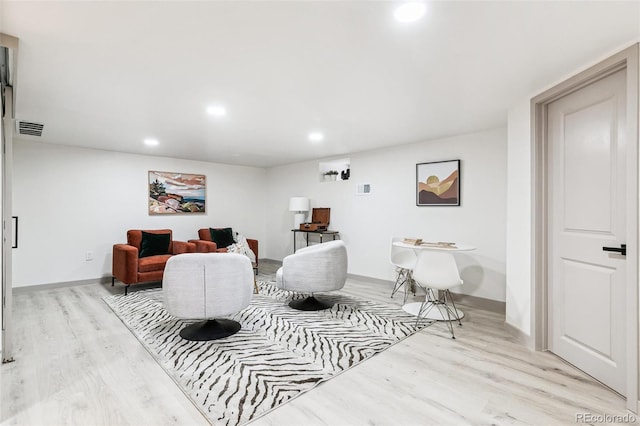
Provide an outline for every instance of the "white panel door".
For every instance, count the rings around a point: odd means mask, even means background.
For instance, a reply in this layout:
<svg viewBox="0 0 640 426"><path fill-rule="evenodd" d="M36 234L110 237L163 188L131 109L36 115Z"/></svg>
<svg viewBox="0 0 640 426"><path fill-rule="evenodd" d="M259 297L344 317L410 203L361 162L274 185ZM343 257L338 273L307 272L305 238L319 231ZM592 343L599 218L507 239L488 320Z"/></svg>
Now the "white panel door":
<svg viewBox="0 0 640 426"><path fill-rule="evenodd" d="M625 367L626 352L625 343L625 285L626 257L620 253L604 251L603 247L619 248L625 243L626 183L625 157L626 71L622 70L548 104L547 121L549 163L549 278L549 349L618 392L624 395L626 386Z"/></svg>

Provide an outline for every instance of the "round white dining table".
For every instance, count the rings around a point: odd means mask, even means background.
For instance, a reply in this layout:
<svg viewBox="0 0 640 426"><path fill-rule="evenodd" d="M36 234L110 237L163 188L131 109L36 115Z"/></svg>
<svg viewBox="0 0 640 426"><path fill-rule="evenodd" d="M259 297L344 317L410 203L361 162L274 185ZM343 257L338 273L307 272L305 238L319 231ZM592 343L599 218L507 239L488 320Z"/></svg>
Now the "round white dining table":
<svg viewBox="0 0 640 426"><path fill-rule="evenodd" d="M476 249L476 247L468 244L456 243L453 245L439 245L436 243L412 244L401 241L397 241L392 243L395 246L415 250L417 255L422 250L444 251L448 252L471 251ZM449 318L444 316L443 312L435 306L424 310L428 313L421 316L424 318L439 321L448 321ZM402 309L411 315L418 316L422 302L412 302L403 305ZM464 312L458 309L457 311L460 319L464 317ZM459 318L451 318L453 320Z"/></svg>
<svg viewBox="0 0 640 426"><path fill-rule="evenodd" d="M468 244L461 244L455 243L453 246L437 245L437 243L426 243L417 245L413 244L405 243L401 241L397 241L392 243L393 245L399 247L411 249L418 251L423 250L448 251L471 251L476 249L476 247Z"/></svg>

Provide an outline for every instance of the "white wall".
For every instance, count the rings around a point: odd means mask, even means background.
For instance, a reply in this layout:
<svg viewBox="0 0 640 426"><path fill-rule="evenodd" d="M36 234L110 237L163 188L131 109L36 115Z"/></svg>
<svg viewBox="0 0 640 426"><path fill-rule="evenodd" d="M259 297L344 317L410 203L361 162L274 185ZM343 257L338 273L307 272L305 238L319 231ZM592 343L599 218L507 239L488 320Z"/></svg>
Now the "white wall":
<svg viewBox="0 0 640 426"><path fill-rule="evenodd" d="M532 162L531 126L530 113L530 101L526 99L509 109L508 122L507 215L507 234L506 245L507 255L506 274L507 278L506 295L506 322L529 334L531 314L531 284L533 251L532 240Z"/></svg>
<svg viewBox="0 0 640 426"><path fill-rule="evenodd" d="M13 279L14 287L89 279L111 276L112 244L126 242L127 229L148 229L171 228L177 240L195 239L199 228L206 227L229 226L248 237L258 239L262 247L265 237L265 219L262 211L266 201L264 185L266 170L259 168L243 167L159 157L128 154L14 140L13 214L19 216L19 247L13 251ZM207 212L203 214L150 216L148 212L148 170L179 172L207 175ZM85 261L86 251L93 251L94 261Z"/></svg>
<svg viewBox="0 0 640 426"><path fill-rule="evenodd" d="M2 356L5 324L3 313L4 297L4 287L11 284L5 283L3 271L4 245L0 243L0 300L0 320L1 324L0 331L0 365L4 357ZM5 159L4 154L4 150L0 150L0 212L4 211L4 184L3 180L4 176L4 163ZM4 118L2 112L0 112L0 145L4 143L3 135L4 129ZM12 303L12 300L7 300L8 303ZM0 109L2 106L2 101L0 101Z"/></svg>
<svg viewBox="0 0 640 426"><path fill-rule="evenodd" d="M288 201L290 196L306 196L311 199L312 207L331 207L331 228L340 231L341 238L348 245L349 261L349 273L392 281L394 271L388 260L391 236L416 237L431 241L449 241L469 243L478 247L476 251L456 256L465 284L459 292L500 301L505 300L506 144L507 139L506 128L486 131L391 148L342 156L351 158L351 177L349 181L318 182L318 160L273 168L268 171L269 188L267 213L268 221L265 250L265 257L279 260L293 252L293 213L288 211ZM417 207L415 199L416 163L446 160L461 159L461 177L462 205L458 207ZM356 183L371 183L372 196L355 196Z"/></svg>
<svg viewBox="0 0 640 426"><path fill-rule="evenodd" d="M127 229L172 228L176 239L185 240L195 238L198 227L231 226L248 236L260 240L260 257L280 260L293 251L291 229L294 215L288 211L288 197L299 195L311 197L313 207L331 207L331 228L339 230L349 249L349 273L387 280L393 280L393 270L388 260L389 240L392 235L421 237L426 240L465 242L479 247L475 252L456 255L465 283L460 292L501 301L505 301L507 133L504 128L351 155L351 177L349 181L318 182L318 160L268 170L44 144L22 140L16 141L14 157L14 214L20 217L20 247L14 251L14 287L97 278L111 275L111 252L113 243L125 242ZM147 174L149 170L201 173L207 175L207 214L150 216L147 212ZM415 202L415 163L461 159L462 207L416 207ZM355 196L356 183L370 183L374 192L368 196ZM84 261L87 250L94 253L94 261Z"/></svg>

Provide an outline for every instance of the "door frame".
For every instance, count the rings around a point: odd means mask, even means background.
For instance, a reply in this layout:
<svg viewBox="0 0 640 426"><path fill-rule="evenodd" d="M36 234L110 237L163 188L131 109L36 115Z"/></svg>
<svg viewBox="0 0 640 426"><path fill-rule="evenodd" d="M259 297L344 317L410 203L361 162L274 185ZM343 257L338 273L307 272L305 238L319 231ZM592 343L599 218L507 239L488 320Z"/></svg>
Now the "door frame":
<svg viewBox="0 0 640 426"><path fill-rule="evenodd" d="M7 101L5 107L6 117L0 117L0 122L3 127L1 138L2 160L2 180L1 191L2 205L1 209L2 221L2 256L1 269L2 291L2 363L13 362L12 304L12 226L11 213L12 209L11 194L11 181L13 152L12 148L13 114L13 87L4 87L4 96Z"/></svg>
<svg viewBox="0 0 640 426"><path fill-rule="evenodd" d="M532 216L533 244L532 257L531 320L532 328L531 333L534 349L540 351L548 349L548 216L547 166L549 161L548 143L546 134L548 105L559 98L623 69L626 69L627 111L627 194L629 201L626 214L627 220L626 240L627 244L626 299L626 369L627 381L626 385L627 409L637 413L639 404L638 397L638 331L639 325L638 309L639 305L638 294L638 202L639 198L638 151L638 98L639 67L638 42L531 99L532 165Z"/></svg>
<svg viewBox="0 0 640 426"><path fill-rule="evenodd" d="M0 133L0 205L2 230L0 272L2 292L1 326L1 343L0 350L2 363L13 361L12 302L12 243L11 239L12 231L12 185L13 155L14 115L17 62L19 39L0 32L0 46L10 49L13 56L13 60L9 71L12 75L13 85L4 87L5 105L4 116L0 110L0 125L3 129Z"/></svg>

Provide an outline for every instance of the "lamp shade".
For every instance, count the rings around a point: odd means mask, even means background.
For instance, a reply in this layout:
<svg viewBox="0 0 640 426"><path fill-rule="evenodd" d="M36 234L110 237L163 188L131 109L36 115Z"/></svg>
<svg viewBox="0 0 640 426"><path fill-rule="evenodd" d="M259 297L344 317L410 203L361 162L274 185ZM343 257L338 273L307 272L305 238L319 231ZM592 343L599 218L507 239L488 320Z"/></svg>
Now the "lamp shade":
<svg viewBox="0 0 640 426"><path fill-rule="evenodd" d="M310 207L310 203L308 198L304 197L291 197L289 203L289 211L305 212L309 211Z"/></svg>

